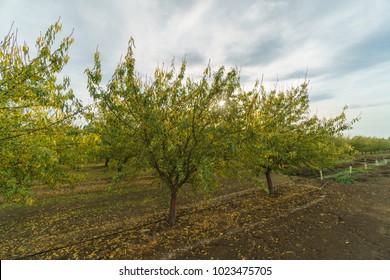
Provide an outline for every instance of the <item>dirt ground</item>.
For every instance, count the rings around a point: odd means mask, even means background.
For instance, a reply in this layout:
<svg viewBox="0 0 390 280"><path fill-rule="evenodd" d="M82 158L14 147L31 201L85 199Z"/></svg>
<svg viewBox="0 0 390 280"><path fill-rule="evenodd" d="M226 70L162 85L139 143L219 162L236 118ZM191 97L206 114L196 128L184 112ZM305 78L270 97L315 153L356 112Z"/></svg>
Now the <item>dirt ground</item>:
<svg viewBox="0 0 390 280"><path fill-rule="evenodd" d="M304 204L297 207L290 207L280 215L276 215L270 218L264 223L245 226L243 230L187 252L175 257L180 258L201 259L208 255L213 258L224 259L233 259L242 257L249 259L390 259L390 166L388 165L374 172L370 172L353 184L343 184L331 183ZM241 255L237 254L237 250L232 248L241 248Z"/></svg>
<svg viewBox="0 0 390 280"><path fill-rule="evenodd" d="M338 183L334 180L326 181L298 177L274 176L277 195L269 196L260 188L227 180L222 181L223 188L211 199L203 199L187 190L182 190L178 206L178 221L174 227L169 227L165 221L167 209L159 189L153 187L153 181L146 177L135 180L129 185L109 193L102 187L95 187L84 192L62 198L51 198L48 202L29 207L4 207L0 209L0 259L315 259L390 259L390 163L356 175L352 184ZM89 184L106 186L107 180L100 179Z"/></svg>

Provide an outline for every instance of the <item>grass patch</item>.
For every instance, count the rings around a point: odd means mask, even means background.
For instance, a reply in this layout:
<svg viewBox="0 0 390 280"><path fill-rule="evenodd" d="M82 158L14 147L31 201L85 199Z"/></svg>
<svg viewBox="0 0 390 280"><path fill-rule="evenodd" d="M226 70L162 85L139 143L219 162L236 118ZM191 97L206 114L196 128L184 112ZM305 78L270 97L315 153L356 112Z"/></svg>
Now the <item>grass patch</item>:
<svg viewBox="0 0 390 280"><path fill-rule="evenodd" d="M355 181L357 176L359 176L372 170L376 167L372 166L368 166L368 168L362 167L353 168L351 173L351 171L349 167L333 174L331 174L324 176L324 179L333 179L337 182L340 183L349 184L353 184Z"/></svg>
<svg viewBox="0 0 390 280"><path fill-rule="evenodd" d="M341 177L337 177L336 180L337 182L347 184L351 184L355 182L355 181L352 177L348 176L343 177L345 176Z"/></svg>

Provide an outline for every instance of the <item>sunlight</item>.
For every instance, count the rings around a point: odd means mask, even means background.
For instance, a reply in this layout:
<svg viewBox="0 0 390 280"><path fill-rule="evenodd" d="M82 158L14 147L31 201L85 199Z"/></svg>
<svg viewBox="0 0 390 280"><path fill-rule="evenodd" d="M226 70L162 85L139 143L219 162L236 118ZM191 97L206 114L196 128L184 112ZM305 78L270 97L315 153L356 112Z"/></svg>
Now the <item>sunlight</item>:
<svg viewBox="0 0 390 280"><path fill-rule="evenodd" d="M218 104L221 108L222 107L225 105L226 101L224 100L222 100L218 102Z"/></svg>

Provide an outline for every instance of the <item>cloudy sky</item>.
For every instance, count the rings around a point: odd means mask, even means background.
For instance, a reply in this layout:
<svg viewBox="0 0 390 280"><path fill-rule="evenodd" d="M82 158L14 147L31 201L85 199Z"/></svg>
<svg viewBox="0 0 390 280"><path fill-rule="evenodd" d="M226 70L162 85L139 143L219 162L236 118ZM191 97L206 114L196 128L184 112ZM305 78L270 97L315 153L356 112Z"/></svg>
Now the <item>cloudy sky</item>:
<svg viewBox="0 0 390 280"><path fill-rule="evenodd" d="M75 41L70 52L71 60L63 72L71 78L73 90L85 105L91 102L86 89L86 77L83 71L88 67L93 67L93 54L98 46L101 53L104 74L108 81L120 58L126 51L129 38L133 36L136 42L136 55L137 71L143 74L151 74L157 65L169 64L174 57L179 63L184 56L188 59L188 73L196 77L203 72L209 61L214 69L222 65L229 67L237 66L241 68L242 83L246 89L250 89L256 80L263 78L265 84L271 86L277 82L281 85L292 86L303 80L306 73L310 83L310 95L312 112L322 116L334 116L341 112L344 105L349 105L348 117L352 118L361 114L361 120L349 134L384 137L390 137L390 1L384 0L260 0L256 1L242 0L181 1L125 0L66 0L62 1L48 0L0 0L0 36L4 37L13 23L18 30L19 41L34 45L35 39L60 17L63 25L61 36L69 35L73 31Z"/></svg>

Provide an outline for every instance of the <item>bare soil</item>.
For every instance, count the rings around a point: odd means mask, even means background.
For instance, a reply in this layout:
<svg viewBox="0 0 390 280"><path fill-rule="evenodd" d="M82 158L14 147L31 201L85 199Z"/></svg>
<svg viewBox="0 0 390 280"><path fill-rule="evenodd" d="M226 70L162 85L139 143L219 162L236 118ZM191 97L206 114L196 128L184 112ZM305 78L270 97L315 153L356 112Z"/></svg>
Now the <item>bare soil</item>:
<svg viewBox="0 0 390 280"><path fill-rule="evenodd" d="M173 228L166 223L167 199L149 175L132 180L113 191L107 192L106 188L109 180L102 178L85 182L77 189L62 192L37 202L34 206L3 206L0 210L0 259L315 259L390 259L390 163L356 175L352 184L337 183L333 180L326 182L316 179L275 175L273 179L278 193L269 197L261 188L227 179L222 180L222 187L211 199L192 192L189 186L180 191L178 201L178 221Z"/></svg>

